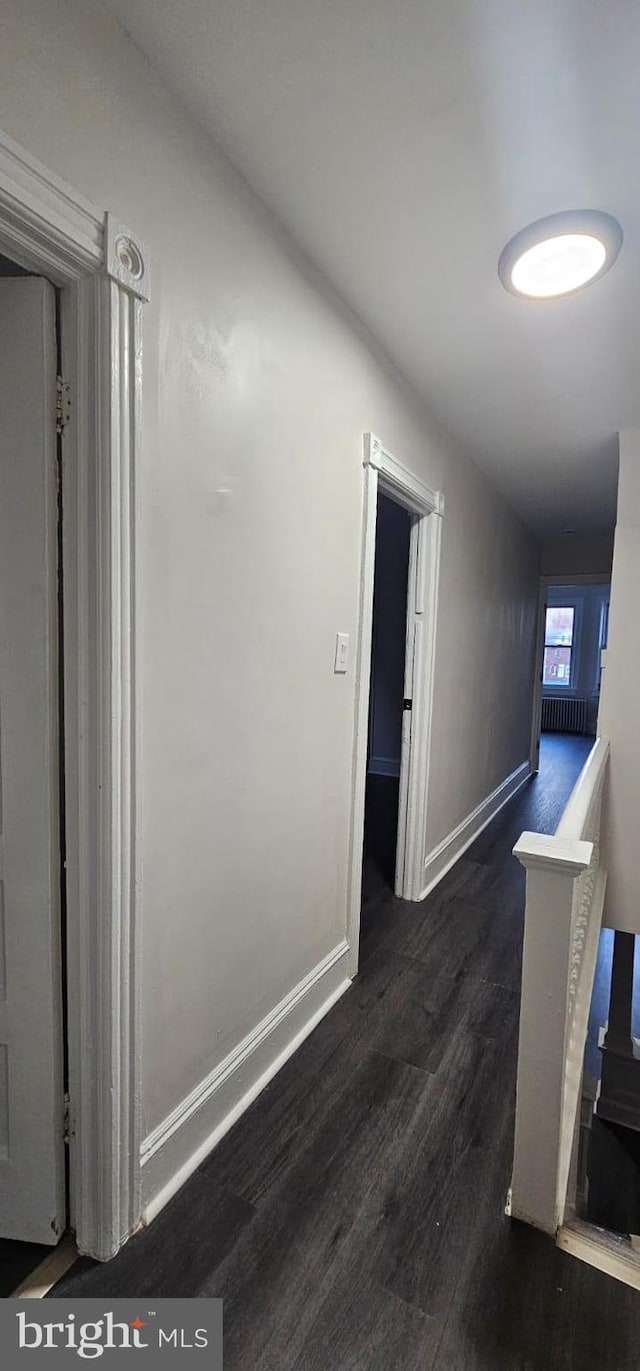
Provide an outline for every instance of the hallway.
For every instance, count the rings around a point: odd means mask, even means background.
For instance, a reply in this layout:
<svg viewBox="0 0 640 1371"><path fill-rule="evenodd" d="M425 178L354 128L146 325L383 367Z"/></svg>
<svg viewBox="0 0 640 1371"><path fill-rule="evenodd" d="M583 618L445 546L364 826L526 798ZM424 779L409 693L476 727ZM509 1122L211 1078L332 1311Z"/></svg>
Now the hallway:
<svg viewBox="0 0 640 1371"><path fill-rule="evenodd" d="M82 1259L50 1293L55 1296L136 1296L219 1295L224 1298L225 1371L518 1371L635 1371L639 1360L640 1306L636 1293L560 1252L548 1239L503 1217L511 1163L524 874L510 850L523 828L553 830L591 740L543 738L540 775L508 805L421 906L402 903L384 885L368 882L363 915L362 967L358 979L154 1224L106 1267Z"/></svg>

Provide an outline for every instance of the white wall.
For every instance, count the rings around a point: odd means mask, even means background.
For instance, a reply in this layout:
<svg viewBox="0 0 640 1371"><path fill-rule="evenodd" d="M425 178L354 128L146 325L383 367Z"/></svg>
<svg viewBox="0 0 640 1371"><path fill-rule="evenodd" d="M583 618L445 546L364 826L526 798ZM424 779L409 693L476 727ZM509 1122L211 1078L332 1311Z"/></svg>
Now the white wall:
<svg viewBox="0 0 640 1371"><path fill-rule="evenodd" d="M368 771L381 774L399 776L400 770L406 646L406 624L410 518L405 510L384 495L379 494L377 511L371 684Z"/></svg>
<svg viewBox="0 0 640 1371"><path fill-rule="evenodd" d="M606 921L613 927L635 933L640 931L640 885L638 879L638 848L640 773L640 707L639 703L640 655L640 429L620 433L620 469L618 495L618 519L615 533L608 646L603 681L599 725L601 733L610 738L611 750L603 832L608 878L605 908Z"/></svg>
<svg viewBox="0 0 640 1371"><path fill-rule="evenodd" d="M152 1129L345 935L355 680L333 674L334 634L340 629L356 640L362 501L362 433L369 430L446 499L427 844L436 844L528 755L538 550L532 539L474 466L457 453L329 289L324 286L107 15L90 0L3 0L0 56L0 128L146 240L150 251L152 299L144 314L144 448L141 469L143 633L143 1080L145 1129Z"/></svg>
<svg viewBox="0 0 640 1371"><path fill-rule="evenodd" d="M539 582L539 546L528 537L506 503L487 497L487 487L477 468L450 461L444 482L447 504L443 530L442 587L437 630L437 660L426 851L432 851L485 796L491 793L518 764L529 758Z"/></svg>

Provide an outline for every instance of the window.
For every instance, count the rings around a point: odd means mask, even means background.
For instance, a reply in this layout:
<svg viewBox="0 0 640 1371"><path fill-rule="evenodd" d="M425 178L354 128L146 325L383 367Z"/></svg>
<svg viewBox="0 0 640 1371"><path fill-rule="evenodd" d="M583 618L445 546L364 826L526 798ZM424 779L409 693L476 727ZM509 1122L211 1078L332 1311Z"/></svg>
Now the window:
<svg viewBox="0 0 640 1371"><path fill-rule="evenodd" d="M568 688L571 684L575 606L551 606L546 609L544 662L543 669L543 685L547 686Z"/></svg>

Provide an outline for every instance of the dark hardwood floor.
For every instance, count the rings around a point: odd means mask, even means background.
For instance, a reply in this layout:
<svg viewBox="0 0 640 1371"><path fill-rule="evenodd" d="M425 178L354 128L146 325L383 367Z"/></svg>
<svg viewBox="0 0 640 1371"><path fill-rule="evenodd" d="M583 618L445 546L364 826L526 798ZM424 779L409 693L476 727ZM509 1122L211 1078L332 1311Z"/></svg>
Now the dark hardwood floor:
<svg viewBox="0 0 640 1371"><path fill-rule="evenodd" d="M635 1292L558 1251L551 1240L503 1216L511 1163L524 876L510 849L524 827L552 831L589 746L589 739L543 738L541 774L509 804L421 906L397 901L375 866L365 872L361 971L355 983L156 1221L106 1266L81 1260L51 1292L55 1296L223 1296L226 1371L583 1371L636 1371L640 1363L640 1299Z"/></svg>

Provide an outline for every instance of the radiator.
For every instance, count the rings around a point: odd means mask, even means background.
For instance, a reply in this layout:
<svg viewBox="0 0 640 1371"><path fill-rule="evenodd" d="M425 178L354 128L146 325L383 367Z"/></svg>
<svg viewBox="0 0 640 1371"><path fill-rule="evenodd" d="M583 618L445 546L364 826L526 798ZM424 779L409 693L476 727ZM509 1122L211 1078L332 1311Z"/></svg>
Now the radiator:
<svg viewBox="0 0 640 1371"><path fill-rule="evenodd" d="M543 697L541 727L543 731L554 731L574 733L587 733L587 700L583 698Z"/></svg>

